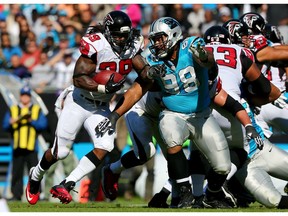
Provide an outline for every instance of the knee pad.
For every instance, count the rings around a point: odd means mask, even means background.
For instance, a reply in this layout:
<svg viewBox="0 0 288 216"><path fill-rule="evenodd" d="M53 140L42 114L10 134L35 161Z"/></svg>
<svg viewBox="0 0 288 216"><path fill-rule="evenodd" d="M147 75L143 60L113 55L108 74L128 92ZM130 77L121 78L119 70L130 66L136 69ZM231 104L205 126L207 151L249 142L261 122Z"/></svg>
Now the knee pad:
<svg viewBox="0 0 288 216"><path fill-rule="evenodd" d="M223 175L228 175L231 169L231 163L227 163L227 164L218 165L216 168L215 166L213 170L218 174Z"/></svg>
<svg viewBox="0 0 288 216"><path fill-rule="evenodd" d="M156 151L155 145L151 142L150 141L148 146L147 144L144 148L145 153L146 155L147 161L155 155Z"/></svg>
<svg viewBox="0 0 288 216"><path fill-rule="evenodd" d="M145 163L156 154L156 149L153 143L151 142L150 142L146 145L142 145L142 142L141 145L136 145L136 147L134 143L134 150L133 150L135 155L143 165Z"/></svg>
<svg viewBox="0 0 288 216"><path fill-rule="evenodd" d="M68 140L64 138L58 137L56 137L52 148L51 150L53 154L58 160L62 160L66 158L69 154L72 146L73 141L72 140Z"/></svg>

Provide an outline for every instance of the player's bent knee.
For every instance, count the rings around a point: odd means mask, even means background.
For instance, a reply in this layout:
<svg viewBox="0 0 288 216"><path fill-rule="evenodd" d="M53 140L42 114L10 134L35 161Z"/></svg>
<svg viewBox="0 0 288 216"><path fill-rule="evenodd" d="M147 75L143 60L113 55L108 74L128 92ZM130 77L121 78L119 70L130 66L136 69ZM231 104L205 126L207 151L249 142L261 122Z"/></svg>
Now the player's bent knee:
<svg viewBox="0 0 288 216"><path fill-rule="evenodd" d="M149 144L145 149L147 160L147 161L152 158L155 154L156 153L156 149L153 143L151 142L149 142Z"/></svg>
<svg viewBox="0 0 288 216"><path fill-rule="evenodd" d="M65 159L69 154L70 152L70 148L65 147L67 146L61 146L63 147L59 147L58 150L58 159L61 160Z"/></svg>
<svg viewBox="0 0 288 216"><path fill-rule="evenodd" d="M273 208L278 207L279 204L281 200L282 196L278 191L274 190L267 190L269 191L264 191L259 193L256 191L254 196L257 201L262 204L266 207L269 208ZM261 187L258 189L261 190Z"/></svg>
<svg viewBox="0 0 288 216"><path fill-rule="evenodd" d="M69 155L73 141L58 137L58 152L57 157L58 155L57 159L62 160L64 159Z"/></svg>
<svg viewBox="0 0 288 216"><path fill-rule="evenodd" d="M214 171L219 174L224 175L226 175L230 172L231 168L231 164L225 164L223 165L214 167Z"/></svg>

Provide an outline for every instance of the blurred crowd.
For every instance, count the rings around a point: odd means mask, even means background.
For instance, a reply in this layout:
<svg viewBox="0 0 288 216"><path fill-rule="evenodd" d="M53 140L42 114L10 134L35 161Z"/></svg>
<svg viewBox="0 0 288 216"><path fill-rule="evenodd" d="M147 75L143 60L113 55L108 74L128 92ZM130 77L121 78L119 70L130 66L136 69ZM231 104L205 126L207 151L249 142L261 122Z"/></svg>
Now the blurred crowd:
<svg viewBox="0 0 288 216"><path fill-rule="evenodd" d="M2 4L0 7L0 30L1 34L0 59L0 66L6 70L9 71L22 79L28 80L31 87L38 93L51 90L61 91L71 84L73 71L75 63L80 54L78 49L81 38L85 33L88 27L101 23L105 15L112 10L121 10L127 13L131 18L133 27L137 28L142 30L142 34L145 38L145 46L149 43L148 37L149 27L152 22L160 17L166 16L170 16L178 20L183 29L184 36L191 35L201 35L210 27L216 24L221 24L232 18L239 18L243 13L251 11L259 13L271 24L279 26L280 31L284 31L284 38L285 40L288 23L288 5L246 4L170 4L165 5L159 4L131 4L127 5L123 4Z"/></svg>

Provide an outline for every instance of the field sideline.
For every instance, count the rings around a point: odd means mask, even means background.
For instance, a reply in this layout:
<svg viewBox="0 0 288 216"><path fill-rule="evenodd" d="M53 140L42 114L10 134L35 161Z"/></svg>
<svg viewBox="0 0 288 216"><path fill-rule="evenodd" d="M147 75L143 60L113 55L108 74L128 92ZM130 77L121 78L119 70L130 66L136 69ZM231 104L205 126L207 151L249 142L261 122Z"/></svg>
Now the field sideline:
<svg viewBox="0 0 288 216"><path fill-rule="evenodd" d="M287 214L288 210L270 209L264 207L257 203L251 204L249 208L244 208L224 209L168 209L148 208L146 203L140 198L134 198L133 200L127 201L122 198L119 198L113 202L89 202L84 204L80 203L72 202L70 204L66 205L56 202L45 202L43 201L39 202L35 205L30 205L25 202L8 202L8 205L11 212L72 212L83 212L81 213L90 212L103 212L107 213L109 212L113 213L130 212L149 213L172 212L194 212L205 213L212 212L216 213L225 212L244 213L253 212L269 213L270 216L272 212L277 213Z"/></svg>

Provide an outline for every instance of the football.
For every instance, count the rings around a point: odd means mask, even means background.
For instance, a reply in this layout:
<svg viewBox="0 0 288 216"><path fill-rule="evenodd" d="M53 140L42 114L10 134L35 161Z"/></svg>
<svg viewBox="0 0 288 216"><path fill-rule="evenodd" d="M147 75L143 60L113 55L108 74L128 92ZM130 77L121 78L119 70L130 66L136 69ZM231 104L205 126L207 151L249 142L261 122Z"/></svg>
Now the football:
<svg viewBox="0 0 288 216"><path fill-rule="evenodd" d="M114 77L114 82L118 82L123 79L123 76L117 72L109 70L102 70L95 74L95 77L94 75L93 80L99 84L106 85L106 84L110 78L111 75L114 74L115 74Z"/></svg>

